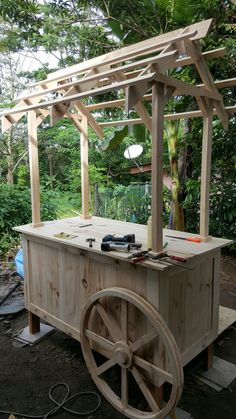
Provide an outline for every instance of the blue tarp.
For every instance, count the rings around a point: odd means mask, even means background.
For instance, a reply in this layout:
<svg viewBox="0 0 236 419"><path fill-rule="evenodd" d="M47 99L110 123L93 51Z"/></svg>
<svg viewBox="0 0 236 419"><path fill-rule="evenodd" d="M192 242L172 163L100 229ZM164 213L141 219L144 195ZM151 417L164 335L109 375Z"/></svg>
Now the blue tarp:
<svg viewBox="0 0 236 419"><path fill-rule="evenodd" d="M23 278L24 278L24 274L23 259L23 249L20 249L16 255L15 260L16 270L19 275Z"/></svg>

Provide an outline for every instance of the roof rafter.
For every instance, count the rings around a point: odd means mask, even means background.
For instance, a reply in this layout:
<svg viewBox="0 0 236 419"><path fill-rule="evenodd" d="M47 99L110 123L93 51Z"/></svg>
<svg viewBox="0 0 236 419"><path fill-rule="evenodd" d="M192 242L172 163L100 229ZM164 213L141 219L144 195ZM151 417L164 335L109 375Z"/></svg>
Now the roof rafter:
<svg viewBox="0 0 236 419"><path fill-rule="evenodd" d="M228 114L224 107L222 95L218 92L218 88L230 86L231 80L215 82L205 62L209 59L224 55L226 49L222 48L202 53L197 41L208 33L212 20L210 19L189 26L183 29L179 29L123 48L55 72L48 75L47 79L32 85L36 89L27 96L20 97L15 107L10 109L5 109L1 112L3 130L7 129L29 111L34 110L37 114L37 125L51 112L53 123L64 116L69 117L75 121L75 125L79 128L79 118L68 113L73 106L78 116L84 115L92 128L100 138L104 137L102 127L90 112L100 108L123 106L126 102L126 111L134 108L149 131L152 132L152 120L142 100L151 100L151 95L147 93L154 83L158 82L164 85L165 93L164 104L171 96L190 95L195 97L202 116L208 116L209 101L213 100L217 115L221 119L223 126L227 129ZM195 65L204 84L195 85L184 82L179 79L162 74L169 69L186 66L190 64ZM124 90L127 98L93 105L88 105L84 99L114 91ZM56 98L51 99L51 94L60 93ZM183 52L187 52L188 56L180 57Z"/></svg>
<svg viewBox="0 0 236 419"><path fill-rule="evenodd" d="M199 45L194 42L190 40L186 40L186 48L187 52L192 58L200 76L203 82L207 88L213 92L218 92L216 86L214 85L214 81L209 69L204 59L203 59ZM217 114L222 123L223 126L227 131L228 127L228 115L225 110L223 102L223 97L219 102L213 101L216 108Z"/></svg>
<svg viewBox="0 0 236 419"><path fill-rule="evenodd" d="M82 74L94 67L98 68L102 65L107 64L113 65L135 58L162 50L168 44L177 40L192 39L200 39L206 36L210 28L213 19L209 19L204 21L193 24L184 29L187 31L184 34L182 28L155 37L108 53L81 63L73 65L68 68L57 71L48 75L46 82L63 80L73 76ZM35 84L36 87L40 82Z"/></svg>

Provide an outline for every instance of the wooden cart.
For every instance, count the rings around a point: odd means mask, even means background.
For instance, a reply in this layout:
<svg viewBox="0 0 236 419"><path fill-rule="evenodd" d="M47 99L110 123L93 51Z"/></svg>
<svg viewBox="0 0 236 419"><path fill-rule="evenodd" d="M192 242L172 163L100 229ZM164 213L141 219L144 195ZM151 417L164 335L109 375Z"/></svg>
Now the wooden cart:
<svg viewBox="0 0 236 419"><path fill-rule="evenodd" d="M26 294L26 307L30 312L62 330L80 341L87 366L93 379L102 393L114 407L130 418L164 418L174 407L178 401L182 391L183 381L183 366L214 341L218 335L219 305L220 247L227 245L229 241L215 238L206 243L194 243L165 238L172 231L164 230L164 237L168 242L168 253L188 258L187 264L154 261L146 261L136 265L128 258L129 254L115 251L105 253L100 250L102 237L107 233L121 235L134 232L137 240L146 246L146 226L94 217L88 222L93 225L81 228L87 221L78 217L70 219L48 222L36 229L29 225L16 228L23 233ZM131 404L132 393L130 375L134 378L150 407L150 411L140 409ZM120 366L121 379L115 391L105 374L116 365ZM161 407L159 402L160 388L165 381L172 387L167 404ZM54 236L63 231L68 234L78 236L71 239L62 239ZM92 349L104 355L104 359L97 365ZM91 249L86 240L87 236L97 238ZM174 232L181 237L187 233Z"/></svg>
<svg viewBox="0 0 236 419"><path fill-rule="evenodd" d="M92 377L101 391L114 407L129 417L139 419L163 418L173 410L181 394L183 383L183 366L214 341L218 333L219 299L220 248L228 244L227 240L209 237L209 194L211 159L212 126L213 114L217 115L227 130L228 114L235 111L236 107L225 107L218 89L236 84L235 79L214 82L206 61L224 55L224 48L202 53L198 41L210 31L211 19L121 49L48 75L47 79L35 84L32 91L19 99L15 107L2 112L2 130L5 131L27 114L29 134L29 151L32 203L32 224L15 228L23 234L26 295L26 306L29 311L30 330L33 334L39 330L39 317L80 340L86 362ZM152 251L157 254L163 250L163 242L168 231L162 229L163 127L165 119L179 119L203 117L203 127L200 217L200 244L176 239L168 241L168 254L181 255L187 258L186 264L176 265L149 260L137 265L132 263L123 252L104 253L100 249L101 238L106 234L122 234L134 233L145 249L147 242L146 226L92 217L89 221L88 165L88 123L101 139L104 135L103 128L107 126L128 125L143 123L152 135ZM82 217L41 223L37 136L37 126L49 115L53 124L63 117L69 118L80 132L81 155ZM164 115L164 107L170 96L193 95L200 110ZM133 108L140 118L100 123L95 119L99 109L123 107L128 111ZM203 84L193 85L169 76L165 72L170 69L183 67L190 64L195 65ZM92 104L87 99L93 96L120 90L125 91L125 98ZM118 369L118 380L111 380L107 376L114 368ZM93 248L89 248L85 240L90 237L97 238ZM77 236L70 239L61 238L56 235L61 232ZM162 404L161 389L166 382L167 393ZM152 116L144 104L152 100ZM175 235L185 236L189 234L175 231ZM80 229L82 223L93 224ZM100 354L100 358L95 357L93 349ZM49 100L51 94L55 94L54 99Z"/></svg>

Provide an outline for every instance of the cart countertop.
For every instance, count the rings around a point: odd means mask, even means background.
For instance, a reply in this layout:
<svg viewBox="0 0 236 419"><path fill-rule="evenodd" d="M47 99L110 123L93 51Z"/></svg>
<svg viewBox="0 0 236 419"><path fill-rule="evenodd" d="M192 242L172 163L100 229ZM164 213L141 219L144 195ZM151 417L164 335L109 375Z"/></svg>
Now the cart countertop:
<svg viewBox="0 0 236 419"><path fill-rule="evenodd" d="M76 217L44 222L41 226L35 227L30 224L16 227L13 229L26 235L32 236L52 241L87 250L109 256L116 259L126 260L131 252L127 253L119 251L115 251L105 252L101 251L101 242L103 237L108 234L114 235L120 237L129 234L135 234L136 242L141 242L143 251L147 248L147 226L123 221L112 220L98 217L92 217L86 220L77 216ZM214 237L210 241L198 243L166 237L168 235L180 237L198 236L194 234L172 230L163 229L163 238L164 244L167 242L166 250L168 254L173 255L180 256L190 260L195 256L202 255L212 250L229 245L233 241ZM164 270L170 267L170 265L155 261L145 260L142 265L151 267L160 270ZM61 233L65 233L74 236L73 238L59 238L54 236ZM85 241L88 238L95 238L96 240L92 248L89 248L89 243Z"/></svg>

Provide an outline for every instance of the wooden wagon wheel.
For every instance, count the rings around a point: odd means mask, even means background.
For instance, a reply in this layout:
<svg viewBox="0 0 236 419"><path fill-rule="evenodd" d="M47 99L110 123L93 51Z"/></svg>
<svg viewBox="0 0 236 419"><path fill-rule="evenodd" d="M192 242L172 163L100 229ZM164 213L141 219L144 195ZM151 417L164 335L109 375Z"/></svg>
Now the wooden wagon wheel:
<svg viewBox="0 0 236 419"><path fill-rule="evenodd" d="M100 291L89 298L82 312L80 341L86 364L94 381L106 399L118 410L128 417L138 419L161 419L166 417L176 405L181 395L183 386L183 373L178 348L174 339L167 326L159 314L150 303L135 293L126 289L114 287ZM132 309L132 305L134 310L141 312L149 326L144 334L132 341L130 337L130 324L127 313ZM129 403L129 384L128 375L131 375L139 387L148 405L143 411ZM164 406L158 404L153 385L150 385L147 375L160 379L161 384L165 382L169 383L171 388L168 400ZM163 351L167 368L150 361L145 353L145 348L155 343L155 339L162 343ZM120 387L118 394L113 390L102 375L118 364L121 369ZM109 297L113 307L116 300L120 306L119 320L114 317L109 309ZM107 360L100 365L96 362L92 351L92 347L106 356ZM106 334L97 331L96 325L101 321L105 327Z"/></svg>

